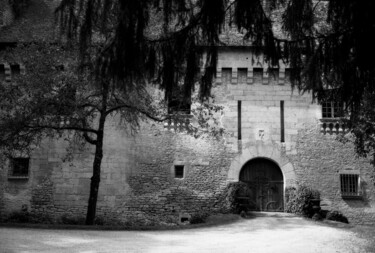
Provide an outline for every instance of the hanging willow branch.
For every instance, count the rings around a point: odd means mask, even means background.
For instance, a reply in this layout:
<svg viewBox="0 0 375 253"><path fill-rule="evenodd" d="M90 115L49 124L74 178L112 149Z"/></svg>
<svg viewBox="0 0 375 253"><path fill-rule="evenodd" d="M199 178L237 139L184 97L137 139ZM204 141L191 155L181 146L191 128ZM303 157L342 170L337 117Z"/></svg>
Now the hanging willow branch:
<svg viewBox="0 0 375 253"><path fill-rule="evenodd" d="M200 96L202 100L209 96L212 81L216 71L217 53L217 46L221 44L220 35L227 19L228 10L234 8L237 26L241 30L246 30L245 37L254 41L254 45L260 48L265 48L267 56L275 65L280 57L280 53L275 43L271 21L266 15L259 0L238 0L229 2L228 0L200 0L196 1L182 0L130 0L126 1L94 0L63 0L57 11L62 29L67 35L68 39L78 41L80 45L82 62L94 61L97 79L105 77L114 85L125 92L143 84L145 79L154 79L165 91L166 98L169 99L178 86L184 85L185 97L189 97L197 80L200 80ZM93 54L91 46L98 46ZM200 71L201 67L207 70L201 75ZM205 66L200 67L200 62L204 62ZM204 54L206 59L200 61ZM202 50L203 46L209 50Z"/></svg>

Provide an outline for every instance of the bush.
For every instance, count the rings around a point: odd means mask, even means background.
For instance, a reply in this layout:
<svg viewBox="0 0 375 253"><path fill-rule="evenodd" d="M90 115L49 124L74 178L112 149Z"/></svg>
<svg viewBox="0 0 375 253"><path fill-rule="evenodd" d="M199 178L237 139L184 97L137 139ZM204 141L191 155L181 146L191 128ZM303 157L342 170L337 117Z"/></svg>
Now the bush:
<svg viewBox="0 0 375 253"><path fill-rule="evenodd" d="M196 224L205 223L207 218L209 215L205 213L203 214L195 214L191 216L189 220L190 222L190 224Z"/></svg>
<svg viewBox="0 0 375 253"><path fill-rule="evenodd" d="M96 225L103 226L105 223L105 219L101 216L97 216L95 219L94 224Z"/></svg>
<svg viewBox="0 0 375 253"><path fill-rule="evenodd" d="M81 216L75 216L67 214L65 214L61 216L61 220L60 218L62 224L75 225L84 225L85 223L85 217Z"/></svg>
<svg viewBox="0 0 375 253"><path fill-rule="evenodd" d="M310 188L306 186L301 185L296 188L294 187L290 187L286 188L286 204L285 211L291 213L301 214L310 218L314 215L315 211L313 209L313 205L311 201L313 199L318 199L320 198L320 194L317 190Z"/></svg>
<svg viewBox="0 0 375 253"><path fill-rule="evenodd" d="M243 211L247 212L248 210L247 201L242 200L237 198L238 197L244 196L249 190L249 185L243 182L234 182L236 183L231 183L229 186L228 194L230 205L230 209L232 213L239 214Z"/></svg>
<svg viewBox="0 0 375 253"><path fill-rule="evenodd" d="M52 218L47 214L39 213L31 213L27 211L18 211L16 212L12 212L8 217L4 219L4 222L13 223L35 223L48 224L52 224L53 222Z"/></svg>
<svg viewBox="0 0 375 253"><path fill-rule="evenodd" d="M326 218L328 220L337 221L345 223L349 223L348 220L343 214L338 211L329 211L328 213L327 211Z"/></svg>

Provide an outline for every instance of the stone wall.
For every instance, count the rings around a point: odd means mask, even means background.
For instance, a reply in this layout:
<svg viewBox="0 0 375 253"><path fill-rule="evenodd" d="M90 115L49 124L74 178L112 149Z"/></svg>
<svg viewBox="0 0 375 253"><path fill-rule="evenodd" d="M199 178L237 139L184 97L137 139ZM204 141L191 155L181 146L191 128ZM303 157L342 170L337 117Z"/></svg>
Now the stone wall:
<svg viewBox="0 0 375 253"><path fill-rule="evenodd" d="M241 101L242 113L241 125L242 131L242 143L251 145L258 141L267 142L271 142L278 146L282 145L285 146L287 153L296 153L295 147L298 129L303 128L303 124L307 122L312 122L316 123L321 116L320 106L312 102L312 98L309 93L301 94L296 90L293 90L289 81L289 71L286 65L281 62L279 67L273 67L268 65L261 56L254 55L250 52L243 49L224 48L220 51L219 66L219 77L213 90L216 102L224 106L225 110L223 120L224 128L233 135L233 142L237 141L238 113L237 111L238 101ZM284 104L284 143L281 144L281 124L280 120L281 106L281 100Z"/></svg>
<svg viewBox="0 0 375 253"><path fill-rule="evenodd" d="M0 3L0 28L4 26L11 25L14 20L15 16L12 8L7 0L1 0Z"/></svg>
<svg viewBox="0 0 375 253"><path fill-rule="evenodd" d="M326 209L338 210L342 212L354 223L370 223L374 221L374 176L373 169L365 159L355 159L353 145L337 142L335 135L323 134L320 130L321 107L313 103L310 94L300 95L296 90L292 90L288 77L287 66L282 64L277 68L272 68L267 72L268 64L261 58L239 48L223 48L220 53L217 79L212 91L215 103L224 106L221 122L227 133L220 140L204 135L197 137L182 132L178 133L166 129L163 124L152 122L142 122L139 132L133 135L127 132L125 127L118 125L118 119L111 119L107 122L98 203L98 215L107 221L126 224L178 223L184 217L215 212L227 212L229 207L226 199L226 192L228 184L239 180L239 174L245 163L254 158L260 157L272 160L279 166L283 174L285 185L306 184L320 191ZM84 216L87 206L94 151L93 146L67 148L67 143L62 140L45 140L40 147L34 151L30 161L30 171L28 180L7 180L8 164L3 165L0 174L0 209L5 213L20 209L26 203L31 211L49 214L57 219L64 215ZM338 171L349 166L360 171L360 176L365 195L363 200L343 200L340 193ZM285 142L281 142L280 101L284 101ZM238 140L237 120L238 114L238 101L241 101L242 121L242 139ZM175 178L174 165L184 165L184 178ZM71 159L68 159L67 149L71 151Z"/></svg>
<svg viewBox="0 0 375 253"><path fill-rule="evenodd" d="M296 173L300 184L304 184L320 191L322 202L322 209L329 210L338 210L344 214L351 222L359 224L375 224L375 169L370 163L368 159L358 157L355 153L354 146L349 142L346 143L339 141L336 134L323 134L316 125L310 125L299 132L297 146L298 154L292 157ZM360 187L363 194L362 198L358 199L344 199L341 194L340 183L340 176L339 172L346 169L357 170L360 172Z"/></svg>
<svg viewBox="0 0 375 253"><path fill-rule="evenodd" d="M124 223L128 222L144 224L179 222L180 216L223 211L223 205L220 201L226 184L226 176L232 154L223 141L219 142L207 136L198 138L185 134L178 134L165 130L163 124L145 125L136 136L130 136L113 123L109 123L107 132L98 201L98 216L104 217L106 221L120 222ZM27 204L32 212L40 212L58 218L64 215L83 216L86 212L93 158L93 147L87 147L79 152L75 149L72 160L64 161L67 156L66 149L67 145L63 142L45 141L42 148L34 153L31 160L30 173L28 180L14 181L6 180L6 174L2 178L6 186L5 208L8 213L13 210L20 211L22 204ZM184 165L184 178L174 178L174 165ZM21 195L21 187L18 183L24 184L25 193ZM8 190L12 188L18 189L18 192Z"/></svg>

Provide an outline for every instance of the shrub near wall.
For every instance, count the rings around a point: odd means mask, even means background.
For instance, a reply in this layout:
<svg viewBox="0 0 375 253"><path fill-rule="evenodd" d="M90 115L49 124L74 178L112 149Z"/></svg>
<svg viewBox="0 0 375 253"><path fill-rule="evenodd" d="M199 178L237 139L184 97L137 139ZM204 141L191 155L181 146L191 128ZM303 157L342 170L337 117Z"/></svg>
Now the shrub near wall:
<svg viewBox="0 0 375 253"><path fill-rule="evenodd" d="M286 212L300 214L305 216L311 218L314 214L313 206L311 202L312 199L319 199L320 197L320 193L316 190L303 185L300 185L296 187L298 188L292 187L290 187L286 188L285 192L286 198L286 203L285 210Z"/></svg>
<svg viewBox="0 0 375 253"><path fill-rule="evenodd" d="M245 207L238 198L241 194L241 192L245 192L248 188L247 184L243 182L233 182L228 184L226 188L223 192L222 197L217 203L218 204L216 205L221 207L219 209L221 213L233 213L238 214L242 211L247 211L246 206Z"/></svg>

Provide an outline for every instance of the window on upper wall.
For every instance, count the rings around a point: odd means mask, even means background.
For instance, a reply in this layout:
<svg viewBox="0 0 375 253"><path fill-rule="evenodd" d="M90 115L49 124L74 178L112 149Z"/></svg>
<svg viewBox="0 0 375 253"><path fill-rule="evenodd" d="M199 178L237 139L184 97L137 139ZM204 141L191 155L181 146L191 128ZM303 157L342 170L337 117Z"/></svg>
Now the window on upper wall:
<svg viewBox="0 0 375 253"><path fill-rule="evenodd" d="M343 103L330 101L328 101L322 103L322 118L336 118L343 117Z"/></svg>
<svg viewBox="0 0 375 253"><path fill-rule="evenodd" d="M168 104L168 113L171 114L190 114L191 110L191 104L188 102L181 99L182 100L176 99L172 99Z"/></svg>
<svg viewBox="0 0 375 253"><path fill-rule="evenodd" d="M170 114L189 115L191 112L191 94L188 92L184 91L184 87L180 86L176 87L175 87L173 91L168 96L168 105L167 103L168 109L168 114Z"/></svg>
<svg viewBox="0 0 375 253"><path fill-rule="evenodd" d="M13 157L15 158L11 158L10 166L11 164L11 166L9 170L8 177L11 178L27 178L29 174L29 158L19 157Z"/></svg>
<svg viewBox="0 0 375 253"><path fill-rule="evenodd" d="M174 174L175 178L184 178L184 165L175 165L174 168L174 172L175 172Z"/></svg>
<svg viewBox="0 0 375 253"><path fill-rule="evenodd" d="M0 81L6 80L5 79L5 69L3 64L0 64Z"/></svg>
<svg viewBox="0 0 375 253"><path fill-rule="evenodd" d="M12 75L19 75L21 72L21 68L19 64L11 64L10 66Z"/></svg>
<svg viewBox="0 0 375 253"><path fill-rule="evenodd" d="M344 171L340 172L340 184L341 194L343 198L356 198L361 197L362 193L361 192L359 171L353 171L349 170L351 171Z"/></svg>

